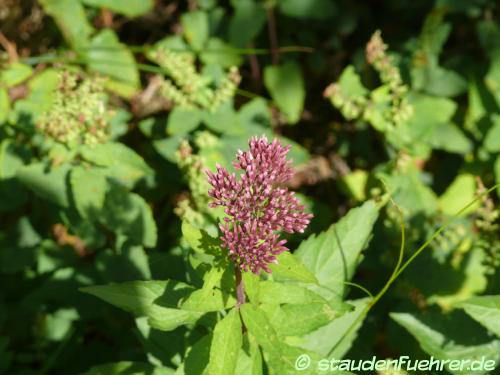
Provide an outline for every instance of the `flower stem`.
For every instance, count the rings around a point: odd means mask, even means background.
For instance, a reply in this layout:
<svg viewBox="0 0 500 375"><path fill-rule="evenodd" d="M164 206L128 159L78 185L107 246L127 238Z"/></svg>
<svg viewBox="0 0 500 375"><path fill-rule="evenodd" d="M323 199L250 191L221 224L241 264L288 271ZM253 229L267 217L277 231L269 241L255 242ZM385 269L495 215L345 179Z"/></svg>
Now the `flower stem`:
<svg viewBox="0 0 500 375"><path fill-rule="evenodd" d="M236 288L236 293L237 299L236 308L238 308L243 304L246 302L245 294L244 289L244 285L240 268L237 266L235 266L235 270Z"/></svg>

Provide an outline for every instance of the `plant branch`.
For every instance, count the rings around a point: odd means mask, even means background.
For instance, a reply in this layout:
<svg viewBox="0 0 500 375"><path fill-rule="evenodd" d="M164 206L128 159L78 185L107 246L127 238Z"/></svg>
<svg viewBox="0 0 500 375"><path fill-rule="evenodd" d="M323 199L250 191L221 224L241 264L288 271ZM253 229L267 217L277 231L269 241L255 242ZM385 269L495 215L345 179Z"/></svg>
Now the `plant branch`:
<svg viewBox="0 0 500 375"><path fill-rule="evenodd" d="M236 288L236 292L237 300L236 307L238 310L240 306L246 302L243 279L242 278L242 274L240 269L236 264L235 266L235 270Z"/></svg>
<svg viewBox="0 0 500 375"><path fill-rule="evenodd" d="M374 298L373 297L360 314L349 327L328 354L329 357L338 346L355 328L366 316L375 305L385 294L393 283L401 274L413 261L418 255L430 245L430 243L464 212L481 199L499 187L500 187L500 182L492 187L476 196L477 197L463 207L446 222L435 231L431 237L410 256L404 263L402 262L405 243L405 230L403 218L398 206L397 207L400 214L401 226L401 240L400 255L396 266L390 278Z"/></svg>
<svg viewBox="0 0 500 375"><path fill-rule="evenodd" d="M273 65L279 65L279 54L278 39L277 34L276 23L273 6L271 5L267 7L268 30L271 50L271 57Z"/></svg>

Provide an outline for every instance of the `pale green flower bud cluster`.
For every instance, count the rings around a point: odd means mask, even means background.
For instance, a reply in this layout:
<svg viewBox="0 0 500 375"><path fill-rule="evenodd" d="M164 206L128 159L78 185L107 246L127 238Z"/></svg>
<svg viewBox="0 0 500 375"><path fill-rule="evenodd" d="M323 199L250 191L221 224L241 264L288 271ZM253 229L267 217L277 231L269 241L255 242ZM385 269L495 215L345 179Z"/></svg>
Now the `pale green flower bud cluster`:
<svg viewBox="0 0 500 375"><path fill-rule="evenodd" d="M354 72L354 68L350 67L344 71L339 81L328 86L324 92L324 96L330 100L333 106L337 108L347 120L362 119L369 122L376 128L390 130L407 121L413 114L413 108L409 102L407 97L409 89L403 82L399 70L393 63L387 53L387 46L383 41L378 30L368 42L366 49L367 60L379 74L382 82L382 86L370 92L363 86L358 75Z"/></svg>
<svg viewBox="0 0 500 375"><path fill-rule="evenodd" d="M206 166L202 156L194 153L192 148L187 140L183 140L181 143L176 155L178 163L186 179L190 192L190 197L181 200L178 204L174 211L178 216L191 223L200 226L204 224L204 213L209 213L208 209L209 199L207 192L210 188L205 172ZM196 134L194 144L200 151L212 148L217 145L218 139L208 132L203 131Z"/></svg>
<svg viewBox="0 0 500 375"><path fill-rule="evenodd" d="M489 196L485 196L482 200L482 205L477 210L477 215L474 223L479 233L479 237L477 244L484 251L486 256L485 263L487 267L487 274L493 275L500 266L500 225L499 221L500 215L500 210L494 206L496 205ZM480 185L479 194L483 193L485 189L481 182Z"/></svg>
<svg viewBox="0 0 500 375"><path fill-rule="evenodd" d="M330 100L333 106L337 108L342 114L346 119L351 120L361 117L366 108L368 101L366 97L362 95L356 96L350 95L346 95L343 93L341 85L337 83L332 83L326 88L324 92L324 96Z"/></svg>
<svg viewBox="0 0 500 375"><path fill-rule="evenodd" d="M192 54L185 52L174 52L165 48L159 48L151 54L152 59L167 71L171 79L163 81L162 93L166 98L178 106L187 109L203 109L211 111L215 111L223 104L233 98L241 79L238 69L236 67L232 67L219 85L215 88L211 79L198 73L195 66L195 62Z"/></svg>
<svg viewBox="0 0 500 375"><path fill-rule="evenodd" d="M37 122L37 128L47 136L69 147L75 147L82 144L93 145L106 142L108 134L110 112L106 108L102 83L99 79L81 79L74 73L66 71L61 74L59 87L55 94L53 104L50 109L42 114Z"/></svg>
<svg viewBox="0 0 500 375"><path fill-rule="evenodd" d="M408 102L406 95L408 91L408 87L403 82L398 68L393 63L390 57L387 53L388 46L384 42L381 36L381 33L378 29L372 36L366 47L366 56L368 63L372 65L379 74L383 84L388 86L391 96L392 105L390 115L395 125L401 124L410 118L413 113L413 108Z"/></svg>

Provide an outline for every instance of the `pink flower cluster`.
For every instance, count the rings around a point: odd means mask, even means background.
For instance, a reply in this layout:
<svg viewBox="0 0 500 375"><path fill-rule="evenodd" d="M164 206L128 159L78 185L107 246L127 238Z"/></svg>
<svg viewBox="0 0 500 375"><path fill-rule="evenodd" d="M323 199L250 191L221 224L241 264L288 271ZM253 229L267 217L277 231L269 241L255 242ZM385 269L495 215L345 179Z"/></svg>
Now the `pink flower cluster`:
<svg viewBox="0 0 500 375"><path fill-rule="evenodd" d="M233 164L236 170L241 170L239 177L218 165L216 173L207 171L208 179L213 188L207 193L213 198L210 207L223 206L227 215L219 226L222 232L222 244L229 252L231 258L239 268L245 271L250 270L257 274L262 270L270 273L269 263L275 263L277 255L288 249L284 246L287 240L280 239L279 232L284 231L289 233L303 232L313 215L304 212L304 207L293 193L283 185L293 177L292 163L285 158L291 146L284 147L277 139L270 143L265 136L252 138L249 143L249 151L244 152L238 151L237 160Z"/></svg>

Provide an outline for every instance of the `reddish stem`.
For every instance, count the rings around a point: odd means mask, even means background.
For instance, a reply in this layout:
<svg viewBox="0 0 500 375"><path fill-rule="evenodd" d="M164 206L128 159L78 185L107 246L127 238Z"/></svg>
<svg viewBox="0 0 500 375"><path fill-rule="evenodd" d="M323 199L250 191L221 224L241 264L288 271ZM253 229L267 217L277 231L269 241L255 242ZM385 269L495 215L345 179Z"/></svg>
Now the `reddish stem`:
<svg viewBox="0 0 500 375"><path fill-rule="evenodd" d="M240 268L236 265L235 268L236 289L236 293L237 299L236 308L238 308L247 301L246 300L244 289L244 285Z"/></svg>

